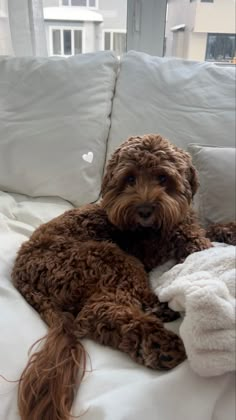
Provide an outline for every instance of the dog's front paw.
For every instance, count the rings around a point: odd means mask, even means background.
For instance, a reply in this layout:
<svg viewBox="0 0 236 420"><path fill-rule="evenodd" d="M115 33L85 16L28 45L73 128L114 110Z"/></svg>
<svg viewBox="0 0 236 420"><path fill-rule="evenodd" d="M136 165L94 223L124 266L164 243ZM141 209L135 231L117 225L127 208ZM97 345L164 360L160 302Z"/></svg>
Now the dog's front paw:
<svg viewBox="0 0 236 420"><path fill-rule="evenodd" d="M151 334L147 338L143 340L141 348L142 355L145 366L154 369L164 370L168 370L173 368L182 362L186 359L186 354L182 340L174 333L163 328L155 333Z"/></svg>
<svg viewBox="0 0 236 420"><path fill-rule="evenodd" d="M163 322L166 323L174 321L180 317L180 313L172 310L168 305L166 302L158 302L158 304L152 308L148 308L148 307L145 308L145 312L154 314L155 316Z"/></svg>
<svg viewBox="0 0 236 420"><path fill-rule="evenodd" d="M178 263L183 263L188 256L196 252L202 251L210 248L213 246L209 239L204 237L198 237L191 241L186 242L185 246L179 247L176 251L176 259Z"/></svg>

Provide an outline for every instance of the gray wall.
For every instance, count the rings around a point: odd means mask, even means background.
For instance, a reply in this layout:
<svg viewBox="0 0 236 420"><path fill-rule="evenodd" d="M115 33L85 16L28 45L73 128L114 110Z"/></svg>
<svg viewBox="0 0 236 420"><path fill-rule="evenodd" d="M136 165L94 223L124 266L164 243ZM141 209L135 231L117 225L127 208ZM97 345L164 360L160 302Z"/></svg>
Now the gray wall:
<svg viewBox="0 0 236 420"><path fill-rule="evenodd" d="M99 7L98 11L103 15L104 21L104 29L126 29L127 13L127 0L99 0Z"/></svg>
<svg viewBox="0 0 236 420"><path fill-rule="evenodd" d="M60 2L59 0L43 0L43 6L46 7L54 7L59 6Z"/></svg>
<svg viewBox="0 0 236 420"><path fill-rule="evenodd" d="M190 0L168 0L168 13L166 25L166 56L170 56L173 55L173 49L174 45L173 42L173 38L179 38L183 35L178 36L178 34L174 35L174 34L170 29L176 25L185 24L186 26L183 36L183 47L184 53L183 57L187 58L188 54L188 46L189 36L191 32L192 32L194 28L197 0L190 2Z"/></svg>

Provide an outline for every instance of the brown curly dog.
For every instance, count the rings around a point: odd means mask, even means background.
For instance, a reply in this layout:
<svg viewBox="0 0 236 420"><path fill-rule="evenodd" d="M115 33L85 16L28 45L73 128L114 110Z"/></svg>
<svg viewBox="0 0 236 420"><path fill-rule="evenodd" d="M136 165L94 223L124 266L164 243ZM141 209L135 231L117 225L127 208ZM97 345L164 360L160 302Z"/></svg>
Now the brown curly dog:
<svg viewBox="0 0 236 420"><path fill-rule="evenodd" d="M23 244L17 256L12 275L14 284L30 305L34 307L50 328L41 349L32 355L20 379L18 400L20 414L23 420L69 420L75 390L84 373L85 353L80 340L85 337L120 350L130 355L133 360L152 369L172 369L186 358L182 342L178 336L164 328L163 323L177 317L165 304L160 304L156 296L149 287L148 271L173 257L180 263L191 253L208 248L211 244L200 227L190 204L198 186L197 176L189 154L157 135L147 135L142 137L133 137L124 142L115 152L109 161L102 186L102 200L100 204L89 205L83 208L71 210L38 228L27 242Z"/></svg>

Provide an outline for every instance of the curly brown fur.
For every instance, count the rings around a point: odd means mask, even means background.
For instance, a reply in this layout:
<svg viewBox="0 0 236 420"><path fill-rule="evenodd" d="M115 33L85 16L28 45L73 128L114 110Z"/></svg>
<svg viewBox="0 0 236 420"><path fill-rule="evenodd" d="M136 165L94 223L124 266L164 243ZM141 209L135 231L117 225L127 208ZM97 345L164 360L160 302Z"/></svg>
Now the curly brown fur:
<svg viewBox="0 0 236 420"><path fill-rule="evenodd" d="M71 210L37 229L28 242L23 244L17 256L12 276L15 285L30 305L34 307L49 326L49 332L44 347L31 358L22 375L19 390L19 409L23 420L68 420L79 369L83 372L84 352L79 339L86 337L126 352L135 361L153 369L171 369L185 359L185 352L182 342L178 336L164 328L163 323L175 319L177 315L160 302L149 286L148 271L172 257L181 262L188 254L210 247L211 243L204 235L191 208L191 202L198 185L197 176L189 155L171 144L159 135L129 138L111 157L102 186L102 202L98 205L89 205L81 209Z"/></svg>
<svg viewBox="0 0 236 420"><path fill-rule="evenodd" d="M54 328L49 329L43 348L32 355L21 377L18 394L20 413L22 419L28 418L50 420L54 419L63 420L70 417L70 410L74 397L74 387L82 380L85 369L85 353L83 347L79 342L74 340L74 334L68 335L69 329L73 328L73 317L69 320L70 326L65 331L66 321L60 323L56 323ZM83 368L79 379L79 363Z"/></svg>
<svg viewBox="0 0 236 420"><path fill-rule="evenodd" d="M221 242L236 246L236 222L230 222L228 223L220 223L214 224L208 227L206 231L206 234L208 238L212 241Z"/></svg>

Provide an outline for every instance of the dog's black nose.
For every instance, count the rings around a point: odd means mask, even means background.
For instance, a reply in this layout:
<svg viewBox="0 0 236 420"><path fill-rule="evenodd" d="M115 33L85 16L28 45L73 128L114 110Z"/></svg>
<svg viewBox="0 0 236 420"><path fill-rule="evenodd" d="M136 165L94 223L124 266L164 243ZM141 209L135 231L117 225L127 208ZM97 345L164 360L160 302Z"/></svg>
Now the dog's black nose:
<svg viewBox="0 0 236 420"><path fill-rule="evenodd" d="M144 205L139 205L137 208L138 215L143 219L147 219L152 215L153 211L154 210L152 205L148 204L142 204Z"/></svg>

